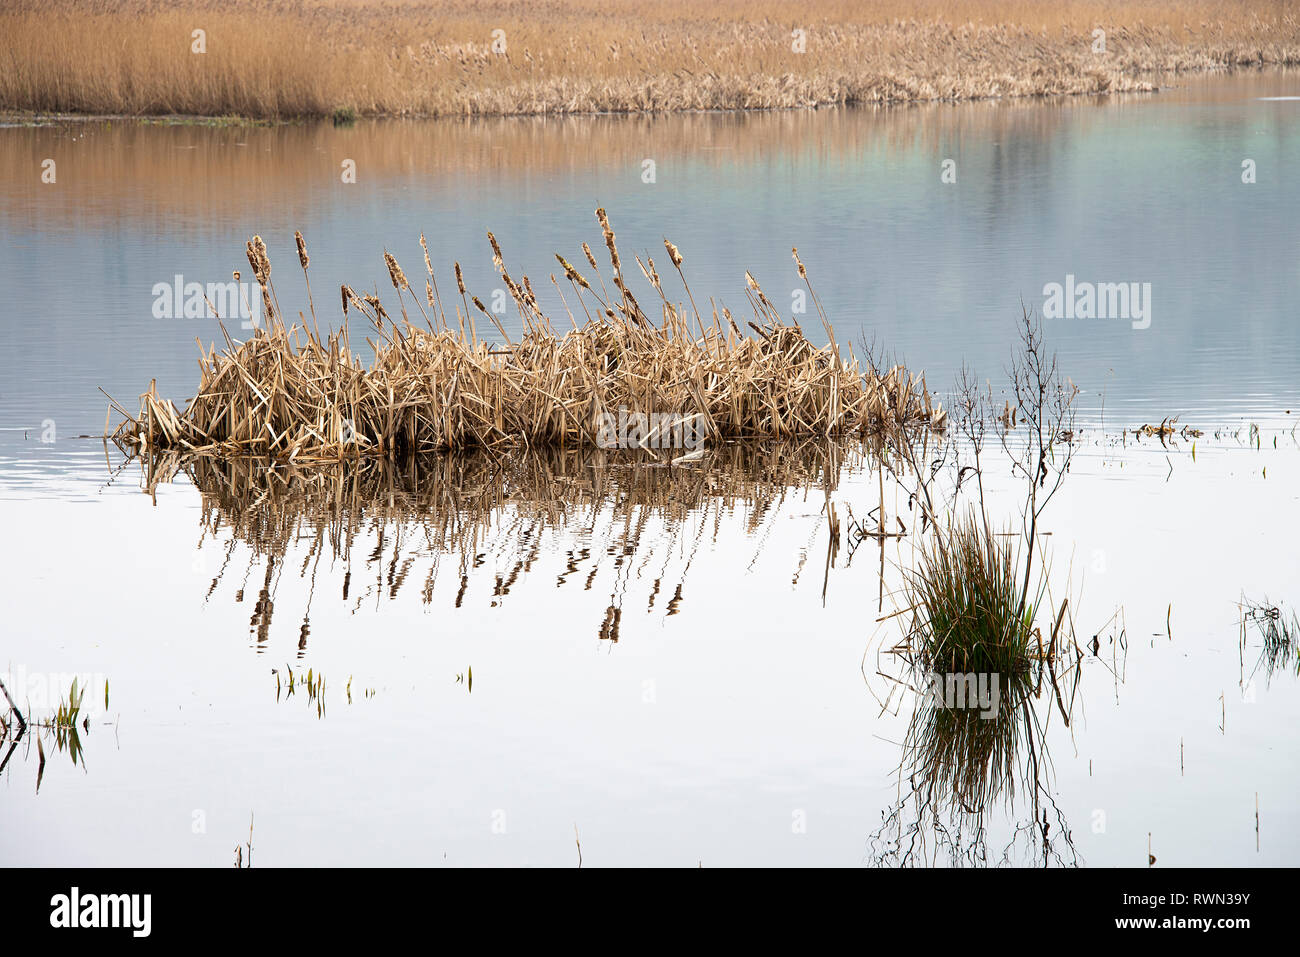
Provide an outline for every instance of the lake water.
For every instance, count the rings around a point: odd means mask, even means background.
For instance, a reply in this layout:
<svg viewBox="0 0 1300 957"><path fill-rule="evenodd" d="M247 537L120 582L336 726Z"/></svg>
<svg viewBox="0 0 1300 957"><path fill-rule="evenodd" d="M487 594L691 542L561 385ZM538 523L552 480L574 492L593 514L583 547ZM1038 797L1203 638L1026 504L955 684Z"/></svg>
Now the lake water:
<svg viewBox="0 0 1300 957"><path fill-rule="evenodd" d="M384 474L286 477L190 469L144 493L140 469L100 443L107 391L130 408L149 382L180 401L194 389L196 344L220 338L214 319L156 319L156 284L226 281L254 232L268 240L280 304L307 308L292 231L306 235L317 312L336 316L338 283L384 294L386 248L416 277L421 230L447 289L454 259L485 303L496 286L486 230L541 293L557 252L579 263L581 241L601 245L592 209L607 207L625 259L678 244L693 292L741 309L747 268L778 304L793 303L795 245L842 343L873 339L943 392L965 361L1000 390L1022 304L1041 309L1048 282L1150 283L1150 326L1125 319L1046 319L1048 340L1083 393L1076 465L1046 519L1055 585L1070 596L1083 658L1071 727L1040 700L1050 754L1056 863L1188 865L1295 864L1300 843L1300 763L1290 733L1300 715L1294 666L1266 673L1258 627L1241 625L1243 600L1294 608L1300 560L1288 537L1300 514L1297 147L1300 84L1292 73L1187 79L1155 96L802 113L221 128L94 121L0 129L0 278L12 304L0 319L0 572L6 609L0 665L38 718L70 674L92 675L83 766L48 745L44 771L29 733L0 774L0 861L16 864L229 864L254 815L255 864L577 864L576 826L585 865L896 864L889 842L908 707L882 704L898 621L887 616L914 538L856 544L846 532L829 566L826 502L860 519L881 500L878 462L859 449L723 449L693 470L588 460L442 460ZM989 807L986 863L997 863L1032 813L1023 799ZM1203 432L1168 444L1122 432L1170 416ZM998 468L988 474L996 514L1014 519L1015 487ZM323 711L301 686L287 696L288 671L324 674ZM889 482L886 510L913 524L905 492ZM41 183L43 160L55 160L56 183Z"/></svg>

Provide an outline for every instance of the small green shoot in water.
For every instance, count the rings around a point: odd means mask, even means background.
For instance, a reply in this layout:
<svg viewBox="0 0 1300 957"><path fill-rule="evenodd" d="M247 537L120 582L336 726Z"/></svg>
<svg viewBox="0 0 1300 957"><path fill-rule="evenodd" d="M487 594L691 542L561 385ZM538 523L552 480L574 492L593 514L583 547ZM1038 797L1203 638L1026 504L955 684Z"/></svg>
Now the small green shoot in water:
<svg viewBox="0 0 1300 957"><path fill-rule="evenodd" d="M285 668L288 676L287 682L284 686L286 698L293 695L300 684L305 689L308 696L308 701L316 705L318 718L323 718L325 714L325 702L324 698L325 678L323 674L316 675L313 669L309 668L306 677L296 677L291 666L286 663ZM271 670L276 677L277 702L280 698L282 689L281 679L277 668Z"/></svg>

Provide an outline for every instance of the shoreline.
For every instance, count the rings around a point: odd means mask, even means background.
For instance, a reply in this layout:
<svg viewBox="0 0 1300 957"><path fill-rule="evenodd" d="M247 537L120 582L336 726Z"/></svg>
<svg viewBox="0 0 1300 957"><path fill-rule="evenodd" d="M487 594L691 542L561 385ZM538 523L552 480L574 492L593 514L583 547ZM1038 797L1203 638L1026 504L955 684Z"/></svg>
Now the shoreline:
<svg viewBox="0 0 1300 957"><path fill-rule="evenodd" d="M1064 10L1023 8L1003 0L927 0L893 10L890 0L848 9L834 0L813 0L798 9L723 0L705 12L672 0L647 11L631 0L564 0L522 15L516 5L494 1L414 0L397 8L368 0L324 0L309 8L284 8L264 0L234 0L217 8L192 0L161 10L141 0L113 0L87 13L75 0L18 0L0 14L0 58L11 65L0 77L0 114L29 117L157 118L164 122L277 122L331 119L341 126L361 118L412 118L605 115L768 111L1150 92L1169 76L1300 65L1300 15L1279 0L1240 0L1228 6L1163 0L1081 0Z"/></svg>
<svg viewBox="0 0 1300 957"><path fill-rule="evenodd" d="M573 112L554 111L458 114L383 112L360 114L345 120L333 119L329 112L271 118L244 115L50 112L0 106L0 129L46 127L76 123L131 123L164 127L266 128L327 123L346 128L360 122L385 121L466 121L514 119L557 119L696 116L719 115L727 116L827 112L863 109L890 109L937 105L991 104L1005 102L1068 101L1086 98L1147 97L1178 88L1170 79L1223 77L1228 78L1246 74L1261 75L1300 67L1300 60L1239 65L1222 65L1187 70L1171 75L1162 75L1161 82L1149 82L1146 88L1115 90L1059 92L1047 91L991 96L972 95L959 97L899 99L881 102L859 102L759 107L659 108Z"/></svg>

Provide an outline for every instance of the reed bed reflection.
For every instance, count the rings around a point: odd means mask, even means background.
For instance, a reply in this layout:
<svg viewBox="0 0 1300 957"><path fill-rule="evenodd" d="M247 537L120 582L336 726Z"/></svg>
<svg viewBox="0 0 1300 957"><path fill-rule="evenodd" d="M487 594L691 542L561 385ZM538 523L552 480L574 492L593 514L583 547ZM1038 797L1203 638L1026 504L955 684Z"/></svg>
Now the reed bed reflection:
<svg viewBox="0 0 1300 957"><path fill-rule="evenodd" d="M614 578L609 605L592 628L602 640L618 641L625 607L666 617L680 613L687 599L687 581L695 553L714 542L725 519L734 535L736 521L745 535L758 540L788 498L824 496L837 487L841 471L870 453L865 448L812 442L725 443L691 466L671 466L669 457L637 452L541 449L505 456L487 451L416 457L397 463L376 459L306 469L251 460L164 454L153 463L151 485L179 480L191 482L201 493L201 551L212 547L220 557L206 593L231 592L235 601L251 603L250 628L259 647L270 639L283 575L307 582L306 607L299 609L298 651L305 651L311 629L311 603L319 585L348 603L413 594L421 603L460 607L476 597L497 605L525 583L541 558L558 558L564 569L548 580L551 587L592 590L598 574L603 588ZM647 595L631 600L628 571L635 565L646 570Z"/></svg>
<svg viewBox="0 0 1300 957"><path fill-rule="evenodd" d="M183 221L188 235L225 236L230 224L264 221L267 195L278 197L285 222L312 223L320 214L321 184L339 182L341 158L354 159L363 184L420 184L421 188L452 192L496 178L515 194L540 177L588 176L607 169L640 169L649 142L661 167L688 164L693 171L750 171L792 165L811 174L832 165L858 169L881 161L981 142L1004 142L1009 157L1040 155L1066 129L1085 131L1105 120L1085 99L1053 103L1025 99L984 101L955 110L951 104L919 104L910 108L764 112L524 117L446 118L435 121L374 120L341 129L327 122L272 125L100 120L62 122L0 133L0 223L83 228L88 223ZM60 176L57 190L32 190L30 173L44 158L75 159L76 175ZM229 266L237 266L243 256L234 248Z"/></svg>

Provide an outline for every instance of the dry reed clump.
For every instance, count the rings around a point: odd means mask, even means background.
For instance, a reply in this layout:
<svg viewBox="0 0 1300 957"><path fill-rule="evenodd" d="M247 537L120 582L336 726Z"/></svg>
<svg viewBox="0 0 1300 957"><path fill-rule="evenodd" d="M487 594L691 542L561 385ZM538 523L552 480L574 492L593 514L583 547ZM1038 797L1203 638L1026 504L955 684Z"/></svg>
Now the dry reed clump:
<svg viewBox="0 0 1300 957"><path fill-rule="evenodd" d="M345 284L339 292L345 321L340 331L320 336L312 306L312 329L286 326L276 301L265 243L255 236L246 249L268 321L250 340L201 355L199 391L182 412L150 385L135 416L116 406L125 418L110 437L141 452L166 449L234 456L269 456L292 461L326 461L502 445L580 447L604 444L609 417L651 414L687 424L703 440L866 434L923 426L943 429L947 415L918 378L899 368L862 371L855 358L844 358L810 285L829 345L816 348L797 324L787 326L756 280L747 273L746 293L754 313L746 335L726 307L705 320L697 310L669 300L653 259L635 262L661 302L658 322L647 314L626 282L613 231L603 210L596 211L614 273L608 285L584 243L591 279L559 254L563 280L550 276L573 328L560 335L542 309L527 275L516 282L506 269L496 239L489 234L497 268L518 309L523 335L514 342L495 316L466 290L459 265L455 264L457 302L442 300L430 261L423 298L414 290L392 254L385 253L401 319L391 316L377 295L359 296ZM366 318L377 334L374 363L368 368L352 353L347 320L352 311ZM489 343L478 332L475 310L491 321L502 342ZM676 247L665 240L666 251L693 305ZM569 306L561 283L567 281L582 323ZM424 320L425 329L409 320L408 301ZM807 274L796 250L793 255L802 279ZM661 444L646 435L644 448Z"/></svg>
<svg viewBox="0 0 1300 957"><path fill-rule="evenodd" d="M1062 6L1001 0L928 0L863 4L815 0L797 8L764 0L722 0L704 7L674 0L649 6L629 0L570 0L527 9L507 0L409 0L403 4L338 0L302 5L263 0L162 4L148 0L11 0L0 14L0 109L148 115L328 116L336 112L396 115L484 115L784 108L923 100L1150 90L1164 73L1300 62L1300 18L1285 0L1171 3L1166 0L1082 0ZM1105 30L1105 52L1094 51L1094 29ZM193 52L197 29L204 30L203 52Z"/></svg>

